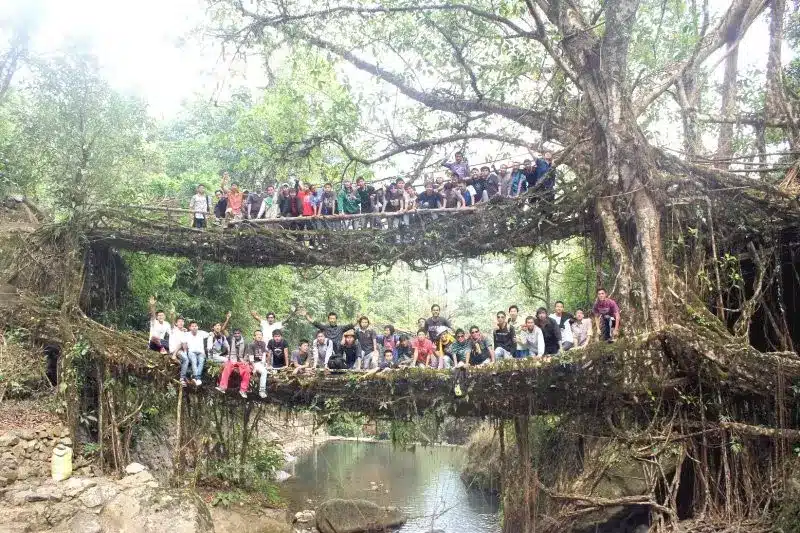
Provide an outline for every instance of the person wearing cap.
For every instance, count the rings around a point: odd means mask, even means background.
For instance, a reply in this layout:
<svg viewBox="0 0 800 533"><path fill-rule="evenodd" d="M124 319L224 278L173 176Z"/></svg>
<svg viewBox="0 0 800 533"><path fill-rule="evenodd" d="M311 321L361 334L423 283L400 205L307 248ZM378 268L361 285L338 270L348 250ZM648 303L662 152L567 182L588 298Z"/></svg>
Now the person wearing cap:
<svg viewBox="0 0 800 533"><path fill-rule="evenodd" d="M340 343L336 348L334 354L328 361L328 368L333 369L357 369L360 367L361 351L359 344L356 340L355 329L349 329L344 332Z"/></svg>

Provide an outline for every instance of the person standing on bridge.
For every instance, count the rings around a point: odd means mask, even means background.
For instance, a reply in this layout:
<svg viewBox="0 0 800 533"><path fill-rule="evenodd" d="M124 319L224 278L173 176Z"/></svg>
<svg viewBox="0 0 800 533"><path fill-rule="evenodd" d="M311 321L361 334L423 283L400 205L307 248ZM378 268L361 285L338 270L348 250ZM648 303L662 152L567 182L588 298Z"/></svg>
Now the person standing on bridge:
<svg viewBox="0 0 800 533"><path fill-rule="evenodd" d="M442 160L441 164L455 174L461 179L468 179L470 172L469 165L462 152L460 150L454 154L455 162L450 163L447 158Z"/></svg>
<svg viewBox="0 0 800 533"><path fill-rule="evenodd" d="M328 323L324 324L313 320L305 308L300 307L297 311L298 315L303 317L317 329L323 331L326 337L332 341L336 351L342 341L343 333L348 330L353 330L356 326L351 323L343 325L338 325L338 315L334 312L328 312Z"/></svg>
<svg viewBox="0 0 800 533"><path fill-rule="evenodd" d="M378 350L377 335L373 328L370 327L370 321L368 317L363 316L358 319L358 326L356 329L356 336L361 352L361 369L367 370L373 368L378 362Z"/></svg>
<svg viewBox="0 0 800 533"><path fill-rule="evenodd" d="M361 211L361 196L353 187L351 180L345 180L337 198L337 210L340 214L349 215L359 214ZM352 220L343 220L343 229L360 229L360 223L356 223Z"/></svg>
<svg viewBox="0 0 800 533"><path fill-rule="evenodd" d="M613 342L618 335L620 322L620 311L616 302L607 296L607 291L603 288L597 289L597 299L592 309L599 337L603 340L609 342Z"/></svg>
<svg viewBox="0 0 800 533"><path fill-rule="evenodd" d="M424 328L426 331L429 339L434 343L438 340L441 330L441 326L452 330L454 328L448 319L441 316L441 307L437 304L433 304L431 307L431 317L425 320L424 324Z"/></svg>
<svg viewBox="0 0 800 533"><path fill-rule="evenodd" d="M192 227L202 229L207 226L207 218L210 213L210 198L206 195L205 186L202 184L198 184L196 188L196 193L190 200L189 207L193 212L193 218Z"/></svg>
<svg viewBox="0 0 800 533"><path fill-rule="evenodd" d="M276 317L275 313L270 311L266 315L266 319L263 318L251 309L250 313L254 320L258 322L264 338L271 339L274 331L278 329L283 329L283 325L281 321L276 321Z"/></svg>

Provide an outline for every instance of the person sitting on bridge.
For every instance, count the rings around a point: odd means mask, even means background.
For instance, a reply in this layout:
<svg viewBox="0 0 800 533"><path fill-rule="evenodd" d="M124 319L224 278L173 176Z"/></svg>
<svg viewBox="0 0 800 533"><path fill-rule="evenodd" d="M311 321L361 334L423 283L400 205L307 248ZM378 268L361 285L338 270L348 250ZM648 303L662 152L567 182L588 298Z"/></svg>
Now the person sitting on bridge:
<svg viewBox="0 0 800 533"><path fill-rule="evenodd" d="M591 319L585 318L583 310L579 308L580 309L576 309L574 319L570 321L570 326L573 335L574 345L577 348L581 348L587 346L591 341L593 331Z"/></svg>
<svg viewBox="0 0 800 533"><path fill-rule="evenodd" d="M466 366L475 366L487 364L495 362L495 356L493 351L490 347L488 342L480 331L477 325L470 326L470 335L469 339L470 345L468 352L466 354Z"/></svg>
<svg viewBox="0 0 800 533"><path fill-rule="evenodd" d="M592 312L595 318L595 322L599 336L603 340L609 342L613 342L618 335L620 322L620 312L619 307L616 302L607 296L607 292L603 287L597 290L597 299L593 307Z"/></svg>
<svg viewBox="0 0 800 533"><path fill-rule="evenodd" d="M466 203L456 183L455 187L452 183L445 183L442 196L443 198L443 207L447 208L456 209L462 208L466 206Z"/></svg>
<svg viewBox="0 0 800 533"><path fill-rule="evenodd" d="M467 363L468 355L471 347L471 343L464 330L460 328L455 331L455 341L450 345L450 350L455 362L455 367L464 367Z"/></svg>
<svg viewBox="0 0 800 533"><path fill-rule="evenodd" d="M282 321L276 321L276 317L275 313L270 311L266 314L266 318L262 318L257 312L250 310L250 313L254 320L258 322L262 332L265 338L271 339L274 331L278 329L283 329Z"/></svg>
<svg viewBox="0 0 800 533"><path fill-rule="evenodd" d="M574 344L570 322L574 318L571 314L564 311L564 303L561 301L556 301L554 313L549 316L556 322L559 327L561 338L561 349L566 351L572 348Z"/></svg>
<svg viewBox="0 0 800 533"><path fill-rule="evenodd" d="M291 358L291 366L294 368L293 375L306 372L312 368L313 358L310 347L310 342L305 339L301 339L297 349L292 351Z"/></svg>
<svg viewBox="0 0 800 533"><path fill-rule="evenodd" d="M412 341L411 345L413 349L412 366L428 366L431 362L431 356L435 355L435 345L428 337L428 331L424 329L418 330L416 338Z"/></svg>
<svg viewBox="0 0 800 533"><path fill-rule="evenodd" d="M328 368L341 370L344 369L360 369L361 351L359 345L356 341L355 330L349 329L344 332L340 343L335 348L334 354L328 362Z"/></svg>
<svg viewBox="0 0 800 533"><path fill-rule="evenodd" d="M232 313L229 310L226 315L226 320L222 323L217 323L213 325L211 334L207 340L207 349L209 360L214 363L222 365L227 361L227 355L230 349L230 345L226 336L225 332Z"/></svg>
<svg viewBox="0 0 800 533"><path fill-rule="evenodd" d="M497 326L493 331L494 352L495 360L499 359L512 358L516 352L516 340L514 327L507 324L507 319L505 311L500 311L496 314Z"/></svg>
<svg viewBox="0 0 800 533"><path fill-rule="evenodd" d="M209 333L198 329L198 325L196 321L190 321L188 333L183 337L186 345L187 357L186 362L181 364L180 379L181 385L185 387L187 383L188 368L190 364L194 377L194 382L196 386L202 385L201 378L206 356L204 345L206 339L209 338Z"/></svg>
<svg viewBox="0 0 800 533"><path fill-rule="evenodd" d="M224 364L219 383L216 389L220 392L225 393L228 387L228 382L233 371L236 370L239 374L241 379L239 395L243 398L247 398L247 393L251 375L251 368L247 353L247 344L246 340L242 335L241 330L237 328L229 340L230 348L227 360Z"/></svg>
<svg viewBox="0 0 800 533"><path fill-rule="evenodd" d="M334 345L332 341L326 337L325 332L319 329L316 334L315 342L313 343L312 354L312 368L326 368L328 363L334 352Z"/></svg>
<svg viewBox="0 0 800 533"><path fill-rule="evenodd" d="M149 348L162 354L168 354L169 344L167 337L171 328L169 322L166 321L166 314L162 309L156 310L156 300L154 296L150 296L149 301L150 329L149 338Z"/></svg>
<svg viewBox="0 0 800 533"><path fill-rule="evenodd" d="M175 362L181 361L186 358L185 339L186 330L184 326L184 317L176 317L174 323L169 335L169 352L171 359Z"/></svg>
<svg viewBox="0 0 800 533"><path fill-rule="evenodd" d="M398 342L398 337L395 333L395 329L393 325L386 325L383 329L383 335L378 335L377 340L378 344L384 349L388 349L393 351L395 354Z"/></svg>
<svg viewBox="0 0 800 533"><path fill-rule="evenodd" d="M268 371L271 366L270 353L267 348L267 344L263 341L263 332L257 329L254 333L254 340L249 347L249 360L253 367L253 372L259 375L259 395L262 399L267 397L266 387Z"/></svg>
<svg viewBox="0 0 800 533"><path fill-rule="evenodd" d="M541 330L535 323L535 318L532 316L527 316L523 325L519 330L517 337L517 344L518 348L515 357L522 358L532 356L543 356L545 352L545 344L543 335Z"/></svg>
<svg viewBox="0 0 800 533"><path fill-rule="evenodd" d="M374 367L365 373L362 378L367 376L376 374L382 372L387 372L392 370L398 368L398 364L395 360L392 350L387 349L383 351L383 355Z"/></svg>
<svg viewBox="0 0 800 533"><path fill-rule="evenodd" d="M303 317L315 327L315 328L324 332L326 337L332 341L336 350L341 341L344 331L350 330L354 329L355 325L351 323L343 325L338 325L338 315L334 312L328 312L328 323L324 324L313 320L305 309L300 307L297 312L299 316Z"/></svg>
<svg viewBox="0 0 800 533"><path fill-rule="evenodd" d="M513 327L518 334L525 322L519 317L519 308L515 303L508 307L507 323L509 327ZM524 353L525 349L523 342L519 334L516 337L516 344L514 356L516 358L520 358L528 355Z"/></svg>
<svg viewBox="0 0 800 533"><path fill-rule="evenodd" d="M267 344L267 350L270 354L271 363L269 367L277 369L285 368L290 364L289 347L287 342L283 337L282 330L278 329L273 331L272 339Z"/></svg>
<svg viewBox="0 0 800 533"><path fill-rule="evenodd" d="M442 160L442 165L457 175L460 179L465 179L469 177L469 166L462 152L459 151L455 153L455 162L449 163L447 158Z"/></svg>
<svg viewBox="0 0 800 533"><path fill-rule="evenodd" d="M561 336L559 327L555 320L549 317L546 308L542 307L537 309L536 318L536 325L541 329L545 345L544 356L557 354L560 348Z"/></svg>
<svg viewBox="0 0 800 533"><path fill-rule="evenodd" d="M396 354L396 360L400 366L409 366L413 364L413 349L408 335L399 335L398 342L395 350Z"/></svg>
<svg viewBox="0 0 800 533"><path fill-rule="evenodd" d="M211 203L210 198L206 195L205 186L202 184L198 184L196 188L196 194L190 199L189 208L194 212L193 214L192 227L201 229L206 227L207 222L207 218L211 210Z"/></svg>
<svg viewBox="0 0 800 533"><path fill-rule="evenodd" d="M370 321L368 317L363 316L358 319L358 325L355 330L357 339L361 352L361 369L365 370L373 368L378 362L378 345L376 332L370 326Z"/></svg>

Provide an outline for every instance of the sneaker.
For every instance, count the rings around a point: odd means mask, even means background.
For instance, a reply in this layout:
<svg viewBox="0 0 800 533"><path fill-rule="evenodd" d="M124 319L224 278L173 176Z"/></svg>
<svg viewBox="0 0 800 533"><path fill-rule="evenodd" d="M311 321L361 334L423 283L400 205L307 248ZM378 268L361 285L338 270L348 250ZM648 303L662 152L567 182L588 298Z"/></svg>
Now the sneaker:
<svg viewBox="0 0 800 533"><path fill-rule="evenodd" d="M199 387L200 386L202 385L202 380L198 378L197 377L194 381L195 385Z"/></svg>
<svg viewBox="0 0 800 533"><path fill-rule="evenodd" d="M247 399L248 397L247 392L243 391L240 391L239 394L242 398Z"/></svg>
<svg viewBox="0 0 800 533"><path fill-rule="evenodd" d="M226 391L226 390L219 386L215 387L215 389L219 392L224 394Z"/></svg>
<svg viewBox="0 0 800 533"><path fill-rule="evenodd" d="M260 391L259 392L259 397L263 399L267 397L267 392L263 390L262 390Z"/></svg>

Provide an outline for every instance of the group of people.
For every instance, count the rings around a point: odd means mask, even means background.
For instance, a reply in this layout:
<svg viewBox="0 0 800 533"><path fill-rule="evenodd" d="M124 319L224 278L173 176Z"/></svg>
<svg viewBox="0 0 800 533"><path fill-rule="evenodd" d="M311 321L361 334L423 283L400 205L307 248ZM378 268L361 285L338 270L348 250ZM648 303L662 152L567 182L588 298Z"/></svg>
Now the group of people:
<svg viewBox="0 0 800 533"><path fill-rule="evenodd" d="M455 326L442 315L440 305L431 306L431 317L418 319L416 334L401 332L390 324L376 332L367 316L360 317L356 323L340 324L336 312L329 312L326 322L315 321L302 307L296 313L316 329L314 339L301 339L293 350L283 333L283 325L272 311L263 317L251 309L250 314L259 326L249 341L238 327L228 336L227 328L231 313L227 314L223 322L215 323L209 331L200 330L196 321L187 322L179 316L171 326L164 312L156 309L156 298L150 298L150 349L166 354L180 364L180 380L183 387L191 381L197 386L202 385L202 376L206 360L222 367L217 389L224 393L234 370L240 375L240 394L246 398L253 374L259 377L259 396L267 397L267 376L271 371L288 370L296 374L328 370L360 370L373 373L404 367L453 368L459 370L472 366L491 364L498 360L553 356L561 352L585 347L596 338L611 343L620 331L620 308L602 288L597 290L597 298L590 312L578 308L572 314L566 311L563 302L556 302L552 313L541 307L532 315L521 315L517 305L495 314L496 324L490 334L484 334L476 324L466 330Z"/></svg>
<svg viewBox="0 0 800 533"><path fill-rule="evenodd" d="M295 180L294 184L269 185L256 191L242 190L237 182L231 182L228 172L224 172L220 189L216 190L213 199L208 196L204 185L198 185L189 203L189 208L193 214L192 225L197 228L204 228L211 217L217 225L223 220L262 219L316 217L299 227L306 229L344 227L354 229L365 226L394 228L409 222L409 213L419 209L462 208L488 202L495 198L515 197L535 187L541 190L543 196L551 201L554 197L555 179L552 153L546 152L541 157L507 165L503 164L498 168L486 166L471 168L461 152L456 152L454 162L442 161L442 165L448 169L449 179L443 177L426 179L423 190L417 191L412 184L399 177L384 186L375 187L362 178L344 181L337 191L330 181L320 186ZM348 215L375 214L374 217L347 219ZM336 221L323 218L339 214Z"/></svg>

